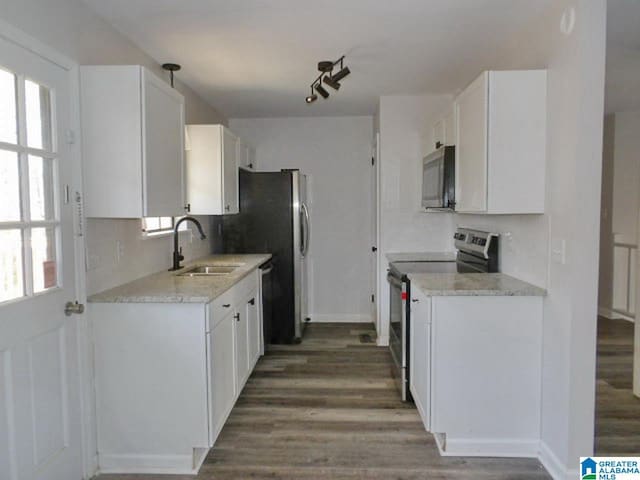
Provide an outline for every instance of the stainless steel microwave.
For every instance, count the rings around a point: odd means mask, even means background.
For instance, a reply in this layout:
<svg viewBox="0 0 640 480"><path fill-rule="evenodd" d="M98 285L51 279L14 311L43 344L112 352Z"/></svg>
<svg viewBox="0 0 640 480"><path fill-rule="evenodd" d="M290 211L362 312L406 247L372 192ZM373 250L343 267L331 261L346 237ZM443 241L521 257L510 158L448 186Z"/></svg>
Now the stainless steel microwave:
<svg viewBox="0 0 640 480"><path fill-rule="evenodd" d="M455 146L443 146L427 156L423 160L422 191L422 207L427 210L453 210L455 206Z"/></svg>

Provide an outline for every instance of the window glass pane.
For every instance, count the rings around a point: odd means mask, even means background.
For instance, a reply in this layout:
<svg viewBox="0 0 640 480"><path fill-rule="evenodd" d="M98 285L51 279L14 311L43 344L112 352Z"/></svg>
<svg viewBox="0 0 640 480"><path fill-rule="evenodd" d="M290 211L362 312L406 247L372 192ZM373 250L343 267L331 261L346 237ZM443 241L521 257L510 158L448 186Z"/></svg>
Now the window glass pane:
<svg viewBox="0 0 640 480"><path fill-rule="evenodd" d="M16 77L11 73L0 68L0 141L15 144L17 143L17 130L16 85Z"/></svg>
<svg viewBox="0 0 640 480"><path fill-rule="evenodd" d="M31 242L33 273L33 288L35 293L57 286L57 267L55 258L56 246L55 228L35 228L31 230Z"/></svg>
<svg viewBox="0 0 640 480"><path fill-rule="evenodd" d="M172 217L160 217L160 228L163 229L171 229L173 226L173 221Z"/></svg>
<svg viewBox="0 0 640 480"><path fill-rule="evenodd" d="M20 196L19 165L17 153L0 150L0 222L7 221L18 221L21 219Z"/></svg>
<svg viewBox="0 0 640 480"><path fill-rule="evenodd" d="M30 210L31 220L35 221L42 220L50 220L54 218L54 208L53 189L54 183L53 160L35 156L29 156L29 182Z"/></svg>
<svg viewBox="0 0 640 480"><path fill-rule="evenodd" d="M5 301L23 296L24 292L23 273L23 262L22 235L20 230L15 229L9 230L0 230L0 301Z"/></svg>
<svg viewBox="0 0 640 480"><path fill-rule="evenodd" d="M29 147L51 150L52 146L51 137L51 95L49 89L30 80L25 80L25 87L26 113L27 135L27 143Z"/></svg>
<svg viewBox="0 0 640 480"><path fill-rule="evenodd" d="M148 217L144 219L144 225L143 227L145 231L151 231L159 229L159 217Z"/></svg>

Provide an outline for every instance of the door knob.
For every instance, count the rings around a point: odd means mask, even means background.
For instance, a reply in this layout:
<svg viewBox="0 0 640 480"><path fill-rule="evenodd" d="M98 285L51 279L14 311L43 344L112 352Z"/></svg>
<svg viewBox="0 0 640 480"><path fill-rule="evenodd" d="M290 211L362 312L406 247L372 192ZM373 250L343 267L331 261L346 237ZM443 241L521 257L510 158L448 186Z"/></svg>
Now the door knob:
<svg viewBox="0 0 640 480"><path fill-rule="evenodd" d="M85 308L84 304L81 304L76 301L77 302L70 302L72 301L65 303L65 307L64 312L66 316L70 316L73 314L80 314L84 313Z"/></svg>

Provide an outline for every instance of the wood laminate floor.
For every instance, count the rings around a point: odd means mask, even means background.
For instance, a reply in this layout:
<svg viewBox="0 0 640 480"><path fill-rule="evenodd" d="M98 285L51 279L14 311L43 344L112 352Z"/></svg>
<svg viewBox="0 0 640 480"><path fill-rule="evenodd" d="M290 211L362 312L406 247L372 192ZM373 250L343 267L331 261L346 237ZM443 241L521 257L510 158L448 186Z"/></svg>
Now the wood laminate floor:
<svg viewBox="0 0 640 480"><path fill-rule="evenodd" d="M301 345L272 346L256 367L219 437L196 478L200 480L251 479L331 479L478 480L545 480L550 478L539 462L534 459L440 457L432 435L425 432L415 406L402 402L391 378L391 360L388 348L376 347L374 327L367 324L309 324ZM100 480L194 479L185 476L122 475L103 475Z"/></svg>
<svg viewBox="0 0 640 480"><path fill-rule="evenodd" d="M599 316L598 323L597 385L596 404L596 455L640 455L640 399L632 394L633 352L634 324L625 320L618 319L612 320Z"/></svg>

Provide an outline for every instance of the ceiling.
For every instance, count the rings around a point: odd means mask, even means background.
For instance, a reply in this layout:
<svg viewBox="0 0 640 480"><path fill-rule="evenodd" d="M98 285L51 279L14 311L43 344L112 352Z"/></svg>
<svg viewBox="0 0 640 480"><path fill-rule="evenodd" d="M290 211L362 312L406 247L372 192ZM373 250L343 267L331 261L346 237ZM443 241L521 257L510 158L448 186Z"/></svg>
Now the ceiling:
<svg viewBox="0 0 640 480"><path fill-rule="evenodd" d="M625 111L635 111L640 110L640 0L609 0L607 11L607 45L605 109L607 113Z"/></svg>
<svg viewBox="0 0 640 480"><path fill-rule="evenodd" d="M244 117L371 115L375 112L379 96L392 94L453 93L460 90L492 61L505 42L528 22L540 16L552 0L204 0L83 0L98 13L160 63L175 62L184 66L178 77L229 118ZM343 54L353 74L343 80L339 93L329 89L331 96L308 106L304 100L317 73L316 65L319 60L335 60Z"/></svg>

